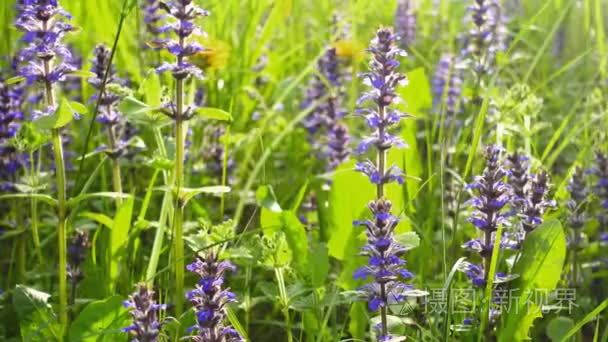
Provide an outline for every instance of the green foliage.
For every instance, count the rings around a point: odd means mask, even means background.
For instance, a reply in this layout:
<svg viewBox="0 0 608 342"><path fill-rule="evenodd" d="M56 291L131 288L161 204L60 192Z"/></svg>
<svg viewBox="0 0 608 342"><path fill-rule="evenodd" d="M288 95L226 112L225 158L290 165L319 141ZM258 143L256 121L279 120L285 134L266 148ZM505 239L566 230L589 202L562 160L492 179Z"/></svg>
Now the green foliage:
<svg viewBox="0 0 608 342"><path fill-rule="evenodd" d="M70 326L69 333L69 341L97 342L108 341L115 341L124 338L121 329L130 325L130 317L122 304L125 299L120 296L112 296L102 300L94 301L86 305Z"/></svg>
<svg viewBox="0 0 608 342"><path fill-rule="evenodd" d="M535 319L542 316L540 309L536 304L528 306L534 295L534 291L538 290L550 292L555 289L561 277L560 273L555 270L561 270L565 261L566 251L566 242L562 226L558 220L548 220L530 233L524 243L521 256L514 268L513 272L520 277L514 281L512 288L517 289L514 306L506 317L505 325L500 331L500 337L507 339L526 339ZM537 303L541 305L548 303Z"/></svg>

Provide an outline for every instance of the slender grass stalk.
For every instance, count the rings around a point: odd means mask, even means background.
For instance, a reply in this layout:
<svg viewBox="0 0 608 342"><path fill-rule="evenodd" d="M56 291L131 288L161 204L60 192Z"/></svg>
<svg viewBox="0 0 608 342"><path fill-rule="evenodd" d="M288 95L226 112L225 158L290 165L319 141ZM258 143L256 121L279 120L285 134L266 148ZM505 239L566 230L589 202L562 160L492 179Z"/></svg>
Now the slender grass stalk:
<svg viewBox="0 0 608 342"><path fill-rule="evenodd" d="M37 200L33 195L30 199L30 210L31 220L32 238L38 261L38 264L42 264L42 253L40 243L39 231L38 226L38 207ZM34 153L30 151L29 156L31 161L30 166L30 179L33 180L36 173L36 169L34 159ZM33 186L31 193L34 193ZM37 164L40 165L40 163Z"/></svg>
<svg viewBox="0 0 608 342"><path fill-rule="evenodd" d="M158 226L156 230L149 262L148 263L145 280L150 284L152 284L156 275L161 252L164 240L165 228L168 216L172 216L171 209L172 197L170 191L165 191L163 198L158 222ZM154 128L154 134L155 140L162 158L163 157L167 157L167 153L164 144L161 132L159 128ZM170 185L168 176L165 172L163 175L165 184Z"/></svg>
<svg viewBox="0 0 608 342"><path fill-rule="evenodd" d="M119 161L117 157L112 158L112 174L113 188L114 192L119 193L117 194L122 194L123 190L122 189L122 184L121 171ZM114 130L112 125L108 125L108 133L109 147L110 151L115 151L116 147L116 139ZM122 202L122 198L118 195L116 199L117 210L121 206ZM112 68L109 65L108 68Z"/></svg>

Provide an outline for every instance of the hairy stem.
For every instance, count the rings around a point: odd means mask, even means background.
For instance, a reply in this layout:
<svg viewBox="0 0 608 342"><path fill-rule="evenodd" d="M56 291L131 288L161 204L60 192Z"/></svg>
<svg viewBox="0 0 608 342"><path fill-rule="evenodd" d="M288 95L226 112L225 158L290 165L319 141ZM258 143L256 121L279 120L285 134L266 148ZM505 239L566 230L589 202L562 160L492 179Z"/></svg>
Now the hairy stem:
<svg viewBox="0 0 608 342"><path fill-rule="evenodd" d="M175 311L176 317L179 317L183 311L184 266L183 218L183 205L179 195L184 182L184 156L185 144L183 108L183 79L176 79L176 102L175 125L175 140L176 148L175 157L174 180L176 195L174 209L174 254L175 296ZM178 63L181 64L181 57L178 57Z"/></svg>
<svg viewBox="0 0 608 342"><path fill-rule="evenodd" d="M383 281L380 285L380 295L384 305L381 306L380 315L381 313L381 326L382 336L388 336L387 313L387 309L388 301L386 291L386 285ZM380 176L383 180L385 173L386 167L386 149L383 147L378 147L377 152L377 168ZM377 196L376 196L378 200L384 198L384 183L382 179L377 186ZM380 122L383 122L385 113L385 106L379 106L378 111L380 119ZM385 127L381 123L378 128L379 137L384 136L385 132L384 131Z"/></svg>
<svg viewBox="0 0 608 342"><path fill-rule="evenodd" d="M31 227L32 231L32 238L38 261L41 266L42 263L42 256L38 225L38 207L37 200L33 197L31 197L30 202ZM30 179L34 180L34 175L36 174L34 158L33 152L30 152L29 155L31 161L30 166ZM32 186L32 188L32 194L34 191Z"/></svg>
<svg viewBox="0 0 608 342"><path fill-rule="evenodd" d="M53 149L55 164L55 170L58 206L57 211L58 220L57 229L58 249L59 259L58 263L59 321L61 325L67 326L68 322L67 301L67 243L66 238L67 204L65 162L60 128L52 128L52 135ZM51 82L47 80L45 83L45 91L46 103L49 108L55 108L55 98ZM44 60L44 69L45 75L50 75L50 60Z"/></svg>

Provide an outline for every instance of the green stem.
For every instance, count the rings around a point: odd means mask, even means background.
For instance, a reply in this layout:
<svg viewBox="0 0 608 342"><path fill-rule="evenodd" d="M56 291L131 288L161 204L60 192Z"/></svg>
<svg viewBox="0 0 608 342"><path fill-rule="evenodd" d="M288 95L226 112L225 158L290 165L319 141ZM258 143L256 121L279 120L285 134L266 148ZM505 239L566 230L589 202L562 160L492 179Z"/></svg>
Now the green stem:
<svg viewBox="0 0 608 342"><path fill-rule="evenodd" d="M388 336L387 311L387 307L388 303L386 291L386 285L383 281L380 285L380 297L384 304L381 308L380 312L381 316L381 326L382 336ZM386 169L386 156L387 152L386 149L378 147L377 152L377 167L380 177L384 177ZM384 196L384 186L383 182L379 182L377 186L377 194L376 196L378 200L382 199ZM385 110L385 106L379 106L378 110L378 114L380 118L380 122L384 122ZM385 129L383 125L379 125L378 130L378 136L384 136L384 129ZM384 252L382 252L382 258L384 258Z"/></svg>
<svg viewBox="0 0 608 342"><path fill-rule="evenodd" d="M58 220L57 228L58 248L59 260L58 264L59 292L59 320L61 325L67 325L68 321L67 310L67 258L66 223L67 213L65 163L61 136L58 129L53 129L52 133L54 157L55 157L56 177L58 208L57 212Z"/></svg>
<svg viewBox="0 0 608 342"><path fill-rule="evenodd" d="M19 234L20 235L15 238L19 239L17 241L17 279L16 277L18 283L24 283L25 279L26 267L26 231L21 208L19 203L16 203L15 212L16 217L17 229L23 229L23 233Z"/></svg>
<svg viewBox="0 0 608 342"><path fill-rule="evenodd" d="M67 251L66 230L67 208L66 179L64 154L60 128L53 128L52 133L53 151L54 155L57 196L58 205L57 210L58 221L57 226L58 252L59 255L58 268L59 323L66 327L68 323L67 298ZM45 81L45 93L46 103L49 108L54 108L56 104L51 81ZM51 67L50 60L44 60L44 75L49 75Z"/></svg>
<svg viewBox="0 0 608 342"><path fill-rule="evenodd" d="M275 267L275 274L277 281L279 292L280 300L282 308L282 312L285 318L286 329L287 337L287 342L293 342L293 336L291 328L291 322L289 310L289 298L287 294L284 277L283 270L281 267Z"/></svg>
<svg viewBox="0 0 608 342"><path fill-rule="evenodd" d="M183 292L184 282L184 252L183 229L183 215L184 205L181 201L180 194L184 181L184 168L185 142L183 100L183 79L176 79L176 102L175 125L175 146L176 144L174 175L174 182L176 194L174 209L174 250L175 300L175 315L179 318L183 310L183 304L184 296Z"/></svg>

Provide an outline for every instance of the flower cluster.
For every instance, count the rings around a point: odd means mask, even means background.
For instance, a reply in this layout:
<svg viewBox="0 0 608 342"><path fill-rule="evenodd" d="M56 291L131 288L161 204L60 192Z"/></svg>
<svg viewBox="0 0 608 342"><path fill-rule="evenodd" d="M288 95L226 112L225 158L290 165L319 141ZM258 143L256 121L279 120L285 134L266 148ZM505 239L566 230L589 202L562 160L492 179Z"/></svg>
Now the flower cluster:
<svg viewBox="0 0 608 342"><path fill-rule="evenodd" d="M367 243L361 250L361 255L368 257L368 264L355 272L354 277L358 279L372 278L373 282L362 287L368 297L368 308L373 311L381 310L383 322L379 328L379 340L389 340L386 322L386 308L391 303L404 300L411 287L403 281L414 276L405 267L405 262L402 258L407 249L396 241L394 233L400 219L391 213L392 203L384 197L384 187L387 183L395 181L403 184L403 172L394 165L386 169L386 156L389 149L394 146L403 146L404 144L399 138L390 134L390 128L398 124L404 115L389 106L400 101L394 89L407 79L396 70L399 65L397 58L405 53L395 45L396 37L390 29L379 29L368 50L371 54L370 71L362 75L365 83L372 88L359 99L358 104L372 102L371 107L359 109L358 113L364 116L369 127L373 132L371 136L363 139L358 149L362 154L373 147L376 154L376 163L366 160L357 164L356 170L365 174L377 188L377 197L368 204L372 215L371 219L353 222L357 225L366 227Z"/></svg>
<svg viewBox="0 0 608 342"><path fill-rule="evenodd" d="M221 184L223 179L224 161L226 157L226 180L227 184L231 184L233 181L233 172L235 169L235 159L229 154L225 153L225 145L222 140L222 138L226 133L225 127L221 125L210 125L205 130L206 134L204 136L208 139L203 147L202 156L206 173L211 177L215 178L219 182L216 184Z"/></svg>
<svg viewBox="0 0 608 342"><path fill-rule="evenodd" d="M67 273L68 277L74 286L83 279L84 276L81 267L86 258L87 252L91 245L90 244L88 232L83 230L78 230L73 235L68 246L67 254L68 258Z"/></svg>
<svg viewBox="0 0 608 342"><path fill-rule="evenodd" d="M549 187L549 177L547 173L542 171L537 174L532 176L526 189L526 195L522 204L522 207L520 215L522 222L522 226L526 234L530 233L534 229L543 222L543 215L547 209L555 207L555 201L548 199Z"/></svg>
<svg viewBox="0 0 608 342"><path fill-rule="evenodd" d="M162 323L159 320L159 312L166 309L166 305L162 304L157 304L154 298L154 292L147 285L142 283L137 285L137 289L133 294L129 296L129 299L123 302L124 307L130 309L130 314L132 318L133 322L130 326L123 328L122 331L130 334L130 341L137 342L154 342L159 341L159 336L161 332Z"/></svg>
<svg viewBox="0 0 608 342"><path fill-rule="evenodd" d="M369 202L368 206L373 215L373 219L354 222L357 225L366 227L368 242L362 249L360 254L368 257L368 264L355 271L354 278L359 279L372 278L373 282L364 286L363 289L367 292L369 297L368 306L370 310L375 311L391 303L395 303L405 299L405 292L413 287L402 282L413 277L412 273L405 269L406 262L401 258L407 250L392 237L395 229L399 222L399 218L391 214L392 203L384 198Z"/></svg>
<svg viewBox="0 0 608 342"><path fill-rule="evenodd" d="M329 48L317 63L319 74L312 78L307 89L302 108L309 108L314 105L310 113L305 119L303 125L307 129L310 141L314 149L321 153L323 158L327 159L326 169L330 171L335 169L338 165L347 159L350 153L348 146L349 140L348 127L340 121L346 113L342 107L341 96L342 76L340 72L340 64L335 48ZM325 139L319 139L318 135L325 132ZM326 99L317 104L326 95Z"/></svg>
<svg viewBox="0 0 608 342"><path fill-rule="evenodd" d="M459 58L449 54L443 54L437 66L432 82L433 102L433 106L438 113L442 105L445 105L445 114L448 119L452 119L460 110L461 98L463 81Z"/></svg>
<svg viewBox="0 0 608 342"><path fill-rule="evenodd" d="M478 253L484 261L483 266L470 263L465 263L462 269L475 286L485 286L494 244L495 235L499 227L508 223L508 214L504 211L510 197L510 187L503 181L507 173L503 167L501 159L501 148L494 145L488 145L485 150L485 168L480 176L476 176L474 182L467 187L475 192L475 196L469 202L473 209L471 216L468 220L482 232L482 238L471 240L463 244L463 248ZM501 238L501 247L513 247L508 239ZM505 275L497 274L496 282L504 281Z"/></svg>
<svg viewBox="0 0 608 342"><path fill-rule="evenodd" d="M64 80L69 73L75 70L72 60L72 54L62 41L66 33L74 30L73 26L66 21L71 18L70 14L57 4L57 0L25 0L18 5L19 15L14 26L24 32L23 41L28 45L19 52L18 59L20 63L24 63L19 70L19 75L25 77L29 84L37 81L49 84Z"/></svg>
<svg viewBox="0 0 608 342"><path fill-rule="evenodd" d="M399 0L395 15L395 20L394 25L395 29L395 33L399 42L403 48L407 47L413 44L416 38L416 30L417 18L413 2L412 0Z"/></svg>
<svg viewBox="0 0 608 342"><path fill-rule="evenodd" d="M596 183L594 186L594 192L600 201L600 205L603 210L598 216L598 220L600 223L600 229L604 230L608 229L608 156L598 150L595 155L595 166L589 171L597 178Z"/></svg>
<svg viewBox="0 0 608 342"><path fill-rule="evenodd" d="M7 85L0 79L0 192L13 191L13 186L12 184L15 173L23 166L23 161L10 141L17 133L19 129L21 120L23 120L23 113L21 109L23 100L23 93L21 89L17 87Z"/></svg>
<svg viewBox="0 0 608 342"><path fill-rule="evenodd" d="M187 61L188 58L202 51L203 47L199 44L194 42L188 42L190 37L204 34L194 22L195 19L210 15L207 11L195 5L192 0L176 0L169 3L160 2L160 6L175 20L163 26L159 29L166 32L173 31L177 37L177 40L165 39L157 39L152 44L157 48L163 48L176 57L176 63L163 63L156 71L161 72L170 71L175 79L182 80L187 78L192 75L198 77L202 77L202 71L197 67Z"/></svg>
<svg viewBox="0 0 608 342"><path fill-rule="evenodd" d="M100 103L100 109L96 119L107 128L109 146L103 145L98 148L98 150L104 150L110 158L115 158L127 156L127 146L129 141L136 133L135 127L128 123L117 107L122 97L119 91L114 90L115 87L128 86L128 80L118 77L116 70L114 65L110 63L111 51L105 44L98 44L95 49L92 61L91 72L96 75L88 80L91 85L98 91L91 97L91 101L97 101L99 98L99 92L102 87L106 72L107 71L108 75Z"/></svg>
<svg viewBox="0 0 608 342"><path fill-rule="evenodd" d="M588 191L585 182L585 175L583 169L577 166L568 184L567 189L570 195L570 199L567 201L566 205L569 211L569 217L568 222L570 227L576 231L580 230L584 225L587 219L582 207L587 199L588 195ZM576 232L574 244L578 246L578 233Z"/></svg>
<svg viewBox="0 0 608 342"><path fill-rule="evenodd" d="M96 75L89 79L89 83L96 89L99 91L102 87L106 71L108 72L108 76L106 84L100 103L100 112L97 117L97 121L109 127L113 127L120 123L122 117L117 108L118 103L121 97L110 90L108 90L106 86L120 82L116 75L116 70L114 65L110 65L111 50L103 44L98 44L95 49L92 61L91 72ZM97 100L99 95L95 93L91 100Z"/></svg>
<svg viewBox="0 0 608 342"><path fill-rule="evenodd" d="M192 337L192 340L198 342L232 342L243 341L243 339L237 331L226 323L226 304L236 301L235 295L227 289L223 288L225 273L235 271L235 266L228 261L219 261L217 255L213 251L204 256L198 257L196 261L187 266L187 270L198 275L200 279L197 284L195 289L187 293L187 299L191 302L194 307L196 318L196 325L191 329L197 331L196 335Z"/></svg>
<svg viewBox="0 0 608 342"><path fill-rule="evenodd" d="M145 0L143 3L144 22L146 26L148 32L151 36L155 38L165 32L166 30L161 23L165 16L161 11L160 6L160 0Z"/></svg>
<svg viewBox="0 0 608 342"><path fill-rule="evenodd" d="M406 147L405 143L401 138L390 133L390 128L396 126L405 115L397 110L389 107L392 104L400 101L394 89L399 85L407 83L406 76L396 71L399 64L397 57L406 55L404 51L398 48L395 44L396 37L390 29L380 29L377 33L377 37L373 40L369 50L373 56L370 65L371 72L362 74L364 82L372 88L363 94L358 100L359 105L369 101L375 104L377 108L361 108L357 110L358 114L364 116L368 126L374 132L369 136L363 138L356 151L361 154L368 151L371 147L375 147L380 155L384 158L387 151L393 147ZM371 182L379 186L395 181L403 183L403 171L394 165L386 169L384 165L377 165L367 160L357 164L356 169L368 176Z"/></svg>
<svg viewBox="0 0 608 342"><path fill-rule="evenodd" d="M506 158L506 165L508 169L508 181L511 188L511 203L516 209L521 207L525 201L526 195L526 187L530 178L529 170L530 168L528 157L518 152L510 153Z"/></svg>
<svg viewBox="0 0 608 342"><path fill-rule="evenodd" d="M473 4L468 9L471 15L472 27L466 39L465 46L463 51L465 56L470 56L473 64L472 68L475 73L479 77L490 72L494 65L496 53L506 49L506 45L505 18L498 0L473 0Z"/></svg>

